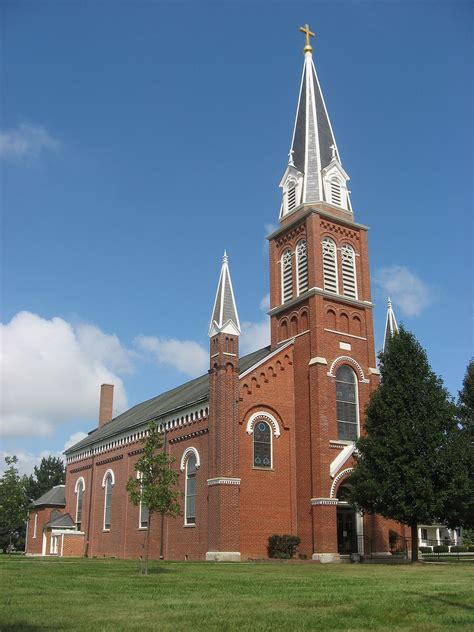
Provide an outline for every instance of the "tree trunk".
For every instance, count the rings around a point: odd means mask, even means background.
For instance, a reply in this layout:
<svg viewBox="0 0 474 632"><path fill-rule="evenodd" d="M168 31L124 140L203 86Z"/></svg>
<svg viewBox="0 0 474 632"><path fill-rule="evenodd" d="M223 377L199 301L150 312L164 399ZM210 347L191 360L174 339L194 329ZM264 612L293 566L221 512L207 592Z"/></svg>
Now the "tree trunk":
<svg viewBox="0 0 474 632"><path fill-rule="evenodd" d="M417 562L418 562L418 528L416 523L410 525L411 531L411 540L412 552L411 559L412 563Z"/></svg>
<svg viewBox="0 0 474 632"><path fill-rule="evenodd" d="M149 550L149 543L150 539L149 536L151 525L152 512L149 512L147 530L145 536L144 567L144 574L148 576L148 570Z"/></svg>
<svg viewBox="0 0 474 632"><path fill-rule="evenodd" d="M9 554L9 560L11 559L12 543L12 533L10 530L9 537L9 548L8 546Z"/></svg>

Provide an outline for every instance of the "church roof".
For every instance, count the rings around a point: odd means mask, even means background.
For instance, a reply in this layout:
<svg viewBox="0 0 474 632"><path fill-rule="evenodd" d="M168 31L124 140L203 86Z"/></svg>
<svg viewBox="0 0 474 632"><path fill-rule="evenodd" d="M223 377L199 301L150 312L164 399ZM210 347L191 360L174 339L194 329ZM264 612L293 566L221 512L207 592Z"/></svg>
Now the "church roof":
<svg viewBox="0 0 474 632"><path fill-rule="evenodd" d="M240 324L235 301L230 274L227 255L225 251L224 253L214 306L209 328L209 337L221 332L236 335L240 335Z"/></svg>
<svg viewBox="0 0 474 632"><path fill-rule="evenodd" d="M74 528L75 524L72 518L69 513L59 516L59 517L48 522L44 526L44 528Z"/></svg>
<svg viewBox="0 0 474 632"><path fill-rule="evenodd" d="M389 296L387 303L387 310L385 330L384 336L384 340L383 351L387 350L388 343L390 339L394 334L394 333L398 333L398 327L394 312L392 306L392 302Z"/></svg>
<svg viewBox="0 0 474 632"><path fill-rule="evenodd" d="M44 505L49 506L65 506L65 485L57 485L52 488L32 503L36 507Z"/></svg>
<svg viewBox="0 0 474 632"><path fill-rule="evenodd" d="M137 405L118 416L105 425L92 431L83 439L65 451L65 454L72 453L106 439L134 427L143 425L153 420L157 420L173 411L208 399L209 393L209 375L205 374L182 385ZM246 371L269 355L273 349L268 346L240 358L239 365L241 373Z"/></svg>

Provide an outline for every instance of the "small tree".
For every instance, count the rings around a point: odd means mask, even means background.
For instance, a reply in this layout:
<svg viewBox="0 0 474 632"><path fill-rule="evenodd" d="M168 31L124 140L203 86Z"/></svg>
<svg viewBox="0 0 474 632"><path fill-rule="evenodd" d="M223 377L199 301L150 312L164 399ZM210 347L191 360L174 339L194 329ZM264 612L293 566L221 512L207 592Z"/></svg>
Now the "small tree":
<svg viewBox="0 0 474 632"><path fill-rule="evenodd" d="M16 468L17 456L7 457L4 459L8 467L0 479L0 530L7 533L9 542L8 551L11 553L13 541L14 537L24 525L27 518L30 503L27 492L27 481L26 477L20 477Z"/></svg>
<svg viewBox="0 0 474 632"><path fill-rule="evenodd" d="M136 507L141 503L148 508L148 527L145 535L144 552L144 574L148 574L149 544L149 535L154 514L159 514L163 517L177 517L182 513L179 501L181 493L175 489L178 479L178 473L171 468L176 459L168 455L163 448L163 440L155 423L151 422L149 426L148 434L142 441L144 448L144 453L138 460L135 466L138 477L130 477L126 486L131 501Z"/></svg>
<svg viewBox="0 0 474 632"><path fill-rule="evenodd" d="M411 333L400 327L400 331L391 338L385 352L380 354L381 385L371 398L366 410L365 435L357 441L356 467L349 480L352 485L351 500L362 512L381 515L408 525L411 529L412 549L412 562L418 559L417 525L438 520L445 515L449 498L458 491L459 485L465 488L468 456L462 442L456 416L456 409L441 381L431 370L425 352Z"/></svg>
<svg viewBox="0 0 474 632"><path fill-rule="evenodd" d="M34 476L29 476L29 493L31 499L36 500L54 486L64 484L65 480L65 467L61 458L50 456L41 458L40 466L34 466Z"/></svg>

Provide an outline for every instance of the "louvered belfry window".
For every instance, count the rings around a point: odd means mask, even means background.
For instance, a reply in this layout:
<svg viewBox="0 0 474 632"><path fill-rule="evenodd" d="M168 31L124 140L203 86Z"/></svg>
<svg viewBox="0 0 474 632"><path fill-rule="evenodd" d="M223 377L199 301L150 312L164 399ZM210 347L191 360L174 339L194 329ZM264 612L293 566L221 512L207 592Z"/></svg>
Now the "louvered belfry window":
<svg viewBox="0 0 474 632"><path fill-rule="evenodd" d="M308 290L308 269L307 248L307 244L305 240L302 240L298 242L296 249L297 265L297 282L298 296L304 292Z"/></svg>
<svg viewBox="0 0 474 632"><path fill-rule="evenodd" d="M330 183L331 195L331 203L340 206L342 205L342 201L341 188L339 181L337 179L333 179Z"/></svg>
<svg viewBox="0 0 474 632"><path fill-rule="evenodd" d="M329 238L325 238L322 243L323 268L324 282L324 289L331 292L338 293L337 261L336 246L335 242Z"/></svg>
<svg viewBox="0 0 474 632"><path fill-rule="evenodd" d="M287 212L289 212L293 210L296 206L296 184L295 182L291 182L288 187L287 192Z"/></svg>
<svg viewBox="0 0 474 632"><path fill-rule="evenodd" d="M355 269L355 256L354 249L348 244L344 244L341 249L342 267L343 293L345 295L353 298L357 298L356 272Z"/></svg>
<svg viewBox="0 0 474 632"><path fill-rule="evenodd" d="M281 259L282 273L282 302L284 303L292 299L293 293L292 261L292 254L290 250L286 250L283 254Z"/></svg>

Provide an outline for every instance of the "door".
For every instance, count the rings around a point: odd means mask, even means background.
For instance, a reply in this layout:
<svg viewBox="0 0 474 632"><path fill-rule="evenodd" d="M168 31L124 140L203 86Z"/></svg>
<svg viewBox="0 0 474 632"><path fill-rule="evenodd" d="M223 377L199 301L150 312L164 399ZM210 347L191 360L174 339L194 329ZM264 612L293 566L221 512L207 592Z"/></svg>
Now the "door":
<svg viewBox="0 0 474 632"><path fill-rule="evenodd" d="M344 506L338 505L337 510L337 525L338 547L339 554L346 555L357 552L357 535L355 515L354 509L350 505Z"/></svg>

